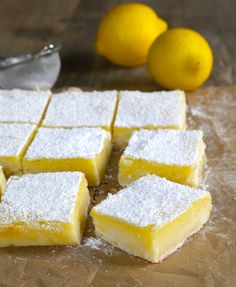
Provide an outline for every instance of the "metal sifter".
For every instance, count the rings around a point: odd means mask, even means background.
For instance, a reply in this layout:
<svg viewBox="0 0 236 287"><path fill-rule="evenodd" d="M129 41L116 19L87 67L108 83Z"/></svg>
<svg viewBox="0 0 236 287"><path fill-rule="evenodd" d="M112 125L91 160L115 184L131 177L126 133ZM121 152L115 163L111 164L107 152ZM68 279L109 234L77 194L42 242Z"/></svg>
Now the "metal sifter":
<svg viewBox="0 0 236 287"><path fill-rule="evenodd" d="M0 59L0 88L7 89L19 88L20 89L38 89L43 90L52 88L57 80L61 67L61 62L59 52L61 45L55 45L51 44L46 46L37 53L30 53L19 55L19 56L2 59Z"/></svg>

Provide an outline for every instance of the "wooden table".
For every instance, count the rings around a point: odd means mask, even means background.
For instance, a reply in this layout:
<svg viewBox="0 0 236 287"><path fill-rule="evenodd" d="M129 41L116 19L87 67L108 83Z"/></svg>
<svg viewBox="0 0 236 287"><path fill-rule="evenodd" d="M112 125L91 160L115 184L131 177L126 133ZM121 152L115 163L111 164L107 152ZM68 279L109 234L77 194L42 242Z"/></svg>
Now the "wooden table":
<svg viewBox="0 0 236 287"><path fill-rule="evenodd" d="M98 24L105 12L118 3L126 1L110 0L39 0L0 0L0 33L1 37L0 56L14 55L22 52L40 49L44 44L62 42L64 46L62 52L62 71L56 86L78 86L95 89L104 89L119 88L152 90L158 88L149 76L145 66L141 66L137 68L123 68L112 65L95 54L94 43ZM171 27L187 27L195 29L202 33L210 42L213 47L215 58L214 70L206 85L218 85L236 83L236 22L235 18L236 0L148 0L138 2L144 2L155 8L159 15L165 19Z"/></svg>

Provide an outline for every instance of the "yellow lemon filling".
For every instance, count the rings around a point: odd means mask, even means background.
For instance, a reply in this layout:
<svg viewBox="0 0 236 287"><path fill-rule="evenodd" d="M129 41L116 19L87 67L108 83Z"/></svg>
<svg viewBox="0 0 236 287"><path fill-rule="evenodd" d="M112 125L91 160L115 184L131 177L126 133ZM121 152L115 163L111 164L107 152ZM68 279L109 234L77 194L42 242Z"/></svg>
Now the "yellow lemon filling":
<svg viewBox="0 0 236 287"><path fill-rule="evenodd" d="M96 186L100 184L105 172L106 167L111 149L111 141L109 133L99 128L85 128L63 129L59 128L55 129L45 128L40 128L39 132L25 156L23 162L23 167L24 173L37 173L44 172L67 171L79 171L84 172L90 186Z"/></svg>
<svg viewBox="0 0 236 287"><path fill-rule="evenodd" d="M120 90L118 107L113 129L113 138L117 147L123 147L127 144L130 137L132 136L133 132L142 129L173 129L184 130L186 127L186 101L184 91L178 91L164 92L166 91L158 92L123 91Z"/></svg>
<svg viewBox="0 0 236 287"><path fill-rule="evenodd" d="M121 186L124 186L141 177L147 174L154 174L182 184L186 184L192 187L198 187L203 172L205 160L205 145L201 137L197 137L195 143L195 148L187 147L187 140L184 133L193 133L190 131L182 132L183 137L178 139L178 143L172 148L161 136L155 140L155 131L146 132L144 135L142 130L139 137L140 145L138 143L135 148L131 138L131 141L121 158L119 164L119 170L118 179ZM176 137L180 136L177 131L174 135L172 130L168 132L167 130L162 132L164 135L169 133L169 135L173 134L173 143L175 143ZM188 153L188 148L190 148L189 152L192 152L189 156L193 159L190 162L183 160L187 158L185 152ZM154 156L157 149L162 149L158 152L160 156ZM181 147L185 144L187 149ZM145 141L143 141L144 136L147 136ZM153 140L153 145L149 142ZM149 156L153 153L153 157ZM173 153L178 153L178 156Z"/></svg>
<svg viewBox="0 0 236 287"><path fill-rule="evenodd" d="M155 188L147 193L146 197L153 196L151 193L159 192L163 194L157 196L156 205L156 210L152 210L152 206L146 202L149 200L143 196L142 198L138 195L142 188L145 193L147 189L153 187L153 185L149 185L148 180L149 175L140 179L138 179L144 181L142 185L137 181L133 183L134 189L129 192L134 192L133 203L129 204L128 201L132 201L131 196L129 199L128 190L126 199L126 189L123 190L119 193L123 193L123 204L120 196L115 197L111 201L108 197L107 204L100 208L99 205L92 210L91 214L94 223L97 236L118 247L127 252L143 258L153 263L158 262L174 252L178 248L182 246L187 238L198 231L209 218L211 209L211 197L209 193L204 193L198 196L194 196L194 192L200 192L184 186L178 185L178 190L175 190L175 187L169 190L173 195L172 201L176 204L176 194L187 188L186 192L190 195L185 194L182 199L183 202L187 197L192 198L185 206L178 212L178 203L173 209L171 206L169 194L165 197L165 185L160 185L161 190L157 191ZM155 226L155 218L154 218L142 226L142 218L135 220L138 214L144 218L149 218L152 216L149 213L155 214L156 218L160 217L159 224ZM117 204L121 211L116 211L115 203ZM128 189L131 188L132 184L126 188ZM178 184L171 183L173 186ZM141 201L142 205L138 206ZM155 198L152 200L155 202Z"/></svg>
<svg viewBox="0 0 236 287"><path fill-rule="evenodd" d="M6 185L6 180L5 175L3 171L3 169L0 165L0 196L4 193Z"/></svg>
<svg viewBox="0 0 236 287"><path fill-rule="evenodd" d="M16 124L12 123L8 124L3 124L3 122L0 126L0 135L1 139L0 144L0 164L3 168L4 172L7 177L14 174L22 174L22 160L25 153L28 147L32 141L35 135L36 131L36 125L26 124Z"/></svg>
<svg viewBox="0 0 236 287"><path fill-rule="evenodd" d="M12 212L12 210L4 208L6 206L1 206L5 204L4 197L2 199L2 203L0 204L0 210L4 211L0 216L0 247L9 246L20 246L43 245L75 245L80 243L85 226L87 215L87 211L90 200L85 177L81 173L81 178L80 182L74 191L74 202L71 202L70 216L68 213L67 219L60 220L60 215L57 221L47 213L47 218L38 220L35 219L37 211L35 209L35 215L33 212L31 218L29 214L27 220L18 216ZM50 198L44 198L44 189L40 195L45 204ZM55 209L60 212L59 206L55 205L51 212L53 214ZM55 178L55 174L51 174L60 184L60 177ZM69 182L71 179L69 173L66 178ZM59 188L56 196L60 197L60 188ZM41 179L43 179L43 174L40 174ZM8 222L4 219L7 215ZM32 205L36 204L36 202L32 201ZM8 212L8 214L4 217L4 213ZM9 193L7 189L5 194ZM26 182L26 186L30 184ZM43 209L39 212L43 213ZM53 178L51 178L52 182L53 185ZM56 173L57 176L60 173ZM47 181L49 178L45 178ZM33 193L35 190L31 190ZM66 176L62 174L61 176Z"/></svg>
<svg viewBox="0 0 236 287"><path fill-rule="evenodd" d="M182 246L187 238L198 231L207 220L209 217L211 206L211 199L209 195L203 199L198 200L197 202L193 203L191 207L173 221L158 229L153 226L143 227L138 227L115 218L103 215L92 211L91 214L94 224L96 227L96 234L105 240L127 252L146 259L154 263L160 261L172 253L178 248Z"/></svg>

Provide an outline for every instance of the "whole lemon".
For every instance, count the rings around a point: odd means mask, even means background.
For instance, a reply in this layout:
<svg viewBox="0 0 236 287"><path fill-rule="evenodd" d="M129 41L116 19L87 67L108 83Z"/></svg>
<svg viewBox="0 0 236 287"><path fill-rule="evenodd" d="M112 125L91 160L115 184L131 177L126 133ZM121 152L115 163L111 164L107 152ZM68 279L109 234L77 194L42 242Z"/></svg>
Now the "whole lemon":
<svg viewBox="0 0 236 287"><path fill-rule="evenodd" d="M211 72L213 64L213 56L211 48L206 40L198 33L190 29L178 28L173 28L164 33L153 42L148 54L148 66L151 74L158 84L167 89L181 89L187 91L194 90L203 84L209 76Z"/></svg>
<svg viewBox="0 0 236 287"><path fill-rule="evenodd" d="M96 44L95 44L97 53L103 56L112 62L119 65L126 66L134 66L146 63L148 50L156 37L167 29L167 23L158 17L153 9L146 5L138 3L125 3L117 6L105 15L99 26L97 34Z"/></svg>

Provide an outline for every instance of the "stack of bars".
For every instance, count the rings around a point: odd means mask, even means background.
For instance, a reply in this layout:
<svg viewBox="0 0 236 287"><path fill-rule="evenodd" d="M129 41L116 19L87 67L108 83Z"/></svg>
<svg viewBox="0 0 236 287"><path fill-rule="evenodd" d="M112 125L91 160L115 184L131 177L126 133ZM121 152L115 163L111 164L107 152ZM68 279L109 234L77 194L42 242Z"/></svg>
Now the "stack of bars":
<svg viewBox="0 0 236 287"><path fill-rule="evenodd" d="M92 209L91 213L94 222L96 234L105 240L124 250L153 262L159 262L179 247L208 220L211 208L211 196L207 191L197 190L203 172L205 157L205 146L202 132L186 130L186 103L184 91L159 92L105 91L83 92L78 89L68 90L54 94L49 91L0 90L0 166L0 192L1 196L0 211L0 246L20 245L80 244L90 201L87 186L99 186L105 173L113 141L116 147L124 150L119 163L118 180L121 186L129 185L115 195L110 196ZM122 239L117 235L123 233ZM175 233L175 239L170 235ZM8 179L7 184L4 173Z"/></svg>

